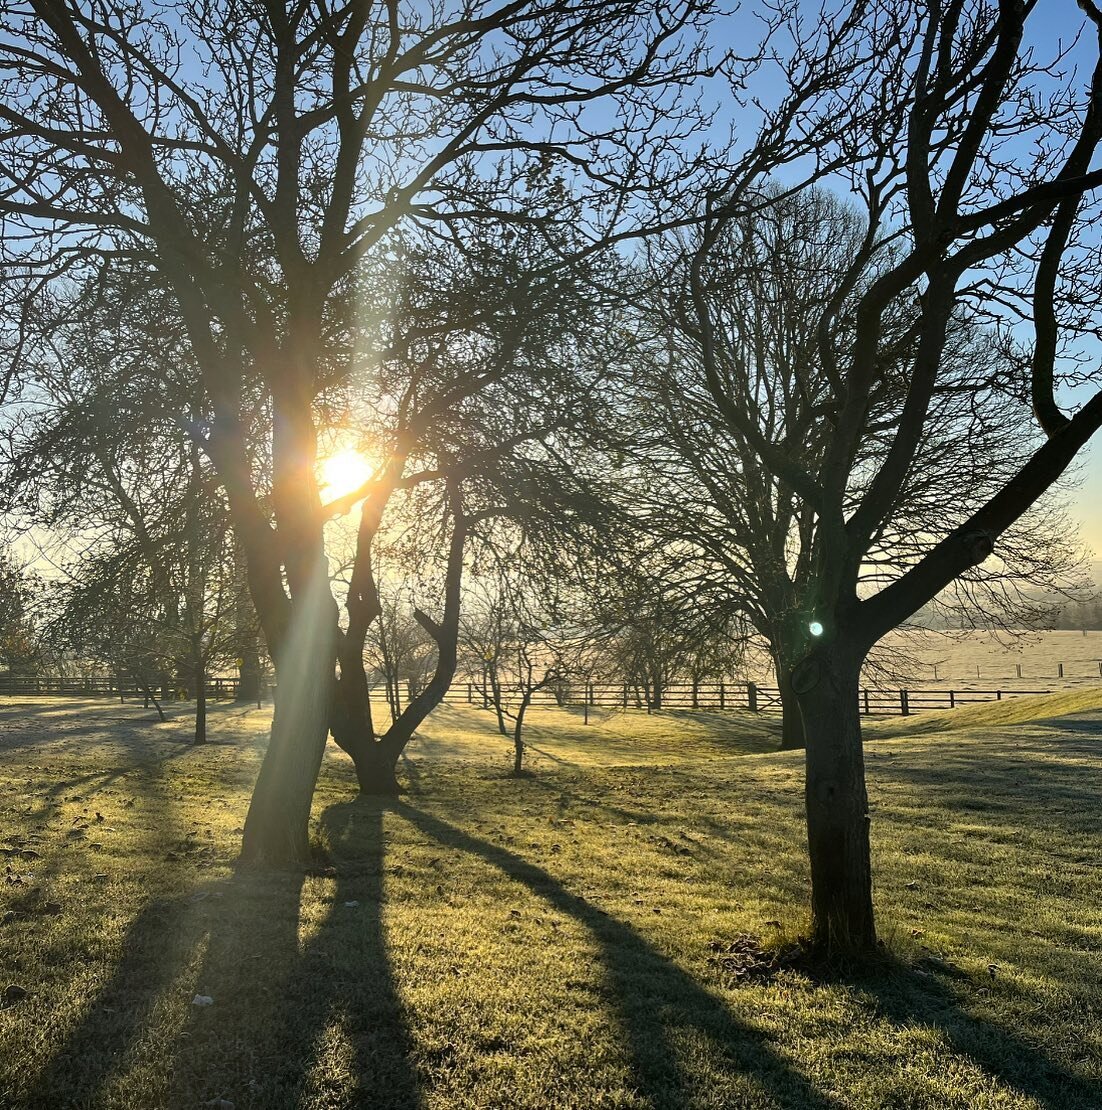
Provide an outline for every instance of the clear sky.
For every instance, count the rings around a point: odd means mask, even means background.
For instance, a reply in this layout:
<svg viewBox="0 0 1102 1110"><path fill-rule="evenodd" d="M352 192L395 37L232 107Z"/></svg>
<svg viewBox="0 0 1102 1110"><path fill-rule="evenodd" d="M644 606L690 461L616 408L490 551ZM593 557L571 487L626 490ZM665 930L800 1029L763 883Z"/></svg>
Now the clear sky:
<svg viewBox="0 0 1102 1110"><path fill-rule="evenodd" d="M1071 497L1071 514L1080 525L1084 542L1093 549L1095 560L1102 560L1102 433L1098 433L1081 457L1080 475L1082 482ZM1041 0L1032 22L1039 41L1049 46L1058 39L1066 43L1072 39L1083 25L1083 14L1074 0ZM1083 58L1089 57L1094 45L1088 42L1084 45ZM1075 399L1080 403L1086 399L1085 391L1077 390ZM1099 266L1102 267L1102 249L1099 250ZM1102 374L1100 374L1097 387L1102 389Z"/></svg>
<svg viewBox="0 0 1102 1110"><path fill-rule="evenodd" d="M1102 433L1098 433L1084 456L1083 477L1081 486L1076 490L1072 504L1072 514L1080 525L1084 542L1093 549L1095 560L1102 560L1102 438Z"/></svg>

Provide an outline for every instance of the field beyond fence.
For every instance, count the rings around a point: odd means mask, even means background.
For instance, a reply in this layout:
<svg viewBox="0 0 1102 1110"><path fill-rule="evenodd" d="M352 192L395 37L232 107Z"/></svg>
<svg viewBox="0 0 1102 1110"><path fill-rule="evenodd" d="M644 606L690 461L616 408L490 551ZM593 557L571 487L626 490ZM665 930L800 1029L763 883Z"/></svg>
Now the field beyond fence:
<svg viewBox="0 0 1102 1110"><path fill-rule="evenodd" d="M870 670L859 697L859 711L867 717L906 715L1102 683L1102 630L1001 633L978 632L956 633L910 630L891 634L880 645L891 654L892 672L902 677L885 681ZM704 683L678 682L668 684L658 693L617 676L599 675L536 693L532 703L584 710L587 706L609 709L780 712L780 692L770 681L769 661L763 649L751 654L745 675ZM130 676L65 677L0 676L0 696L66 696L145 701L146 691ZM456 677L445 699L449 703L491 708L491 697L481 674ZM239 699L237 676L208 677L205 696L211 700ZM168 684L151 691L162 701L186 700L187 692ZM402 681L399 696L404 704L415 691ZM380 676L372 692L382 697L385 684ZM514 707L519 698L515 690L505 691Z"/></svg>

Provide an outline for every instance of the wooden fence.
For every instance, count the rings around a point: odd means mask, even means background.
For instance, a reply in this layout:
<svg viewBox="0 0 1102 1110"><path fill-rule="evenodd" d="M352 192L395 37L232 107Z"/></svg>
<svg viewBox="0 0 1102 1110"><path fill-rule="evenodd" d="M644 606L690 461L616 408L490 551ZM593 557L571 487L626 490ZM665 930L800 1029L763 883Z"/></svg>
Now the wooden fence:
<svg viewBox="0 0 1102 1110"><path fill-rule="evenodd" d="M657 696L644 686L628 683L597 682L579 683L539 691L533 696L532 705L632 709L649 711L672 710L779 712L781 707L780 689L748 682L723 681L711 683L677 683L665 685ZM933 690L868 688L859 691L859 712L866 716L905 715L923 711L953 709L963 705L995 701L1016 696L1046 694L1052 690L990 689ZM0 676L0 696L67 696L93 698L144 699L144 692L133 680L98 677L65 679L41 677ZM492 706L491 690L480 681L465 679L454 681L444 700L450 704L466 704L488 709ZM229 700L238 697L238 681L234 678L209 678L206 691L209 700ZM162 701L185 700L187 692L166 686L153 691ZM504 691L511 701L518 700L517 690ZM409 688L403 691L402 703L409 702Z"/></svg>
<svg viewBox="0 0 1102 1110"><path fill-rule="evenodd" d="M65 696L95 698L117 698L123 701L146 697L144 691L133 679L124 677L120 679L100 677L76 678L59 678L0 675L0 696ZM206 697L211 700L236 699L238 691L238 680L234 678L207 678L206 683ZM153 692L161 701L186 700L187 692L169 685L153 687Z"/></svg>
<svg viewBox="0 0 1102 1110"><path fill-rule="evenodd" d="M743 710L753 712L779 712L781 708L780 689L749 682L721 682L712 683L682 683L666 685L656 697L645 687L628 683L590 682L540 690L533 697L532 704L545 706L638 709L650 712L667 709L712 711ZM871 688L859 690L859 713L864 716L908 715L921 711L954 709L963 705L990 702L1023 695L1049 694L1051 690L994 689L931 690ZM464 680L453 684L445 699L447 703L472 705L487 709L493 707L490 689L479 681ZM505 690L511 701L519 696L516 691Z"/></svg>

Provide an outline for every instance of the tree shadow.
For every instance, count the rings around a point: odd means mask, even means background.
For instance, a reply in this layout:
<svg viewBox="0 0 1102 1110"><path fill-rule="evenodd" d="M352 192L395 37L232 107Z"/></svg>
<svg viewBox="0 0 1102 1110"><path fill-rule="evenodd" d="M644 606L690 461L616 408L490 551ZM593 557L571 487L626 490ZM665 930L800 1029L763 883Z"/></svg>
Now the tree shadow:
<svg viewBox="0 0 1102 1110"><path fill-rule="evenodd" d="M195 1009L177 1048L173 1071L192 1101L180 1101L189 1106L223 1098L241 1105L304 1107L331 1100L358 1106L418 1108L421 1101L402 1004L394 983L383 930L383 811L345 802L328 808L322 816L322 831L332 850L334 867L323 868L309 885L313 898L304 898L303 874L242 874L235 880L236 896L213 929L195 988L214 998L213 1006ZM226 1028L234 1029L232 1052L226 1053Z"/></svg>
<svg viewBox="0 0 1102 1110"><path fill-rule="evenodd" d="M401 802L394 809L419 830L445 846L473 854L523 884L555 909L582 924L598 944L601 960L609 980L615 1020L625 1033L630 1070L639 1093L652 1108L679 1108L702 1104L713 1092L699 1091L691 1061L678 1053L677 1043L693 1033L706 1039L725 1071L738 1072L762 1087L777 1105L810 1110L831 1110L841 1105L815 1088L768 1044L767 1036L742 1024L716 996L647 942L637 931L568 889L545 870L506 850Z"/></svg>
<svg viewBox="0 0 1102 1110"><path fill-rule="evenodd" d="M947 963L926 972L900 963L874 972L844 976L832 980L872 998L878 1013L901 1029L918 1025L940 1029L953 1052L972 1061L976 1067L1005 1086L1051 1110L1096 1110L1100 1104L1099 1085L1077 1074L1008 1029L969 1014L964 991L981 989L966 973Z"/></svg>
<svg viewBox="0 0 1102 1110"><path fill-rule="evenodd" d="M949 811L962 818L969 815L1015 814L1024 819L1049 824L1061 817L1069 827L1093 824L1102 772L1102 766L1088 768L1031 762L1027 753L1015 753L1011 756L993 759L989 753L948 753L938 766L922 766L902 761L876 762L870 770L870 778L878 784L904 785L921 790L926 797L937 800Z"/></svg>
<svg viewBox="0 0 1102 1110"><path fill-rule="evenodd" d="M86 1008L82 1017L31 1084L26 1101L18 1104L30 1108L50 1108L74 1105L92 1105L149 1027L157 1000L171 991L172 984L184 968L201 935L186 900L152 901L141 910L129 928L120 960Z"/></svg>
<svg viewBox="0 0 1102 1110"><path fill-rule="evenodd" d="M326 811L322 822L336 851L351 838L370 849L353 864L327 868L310 882L315 898L304 897L308 880L304 872L242 872L230 880L144 907L130 926L118 962L73 1029L30 1086L27 1109L115 1102L190 1107L224 1099L239 1106L306 1107L328 1099L360 1106L415 1108L422 1105L401 1006L392 978L382 930L382 813L342 804Z"/></svg>

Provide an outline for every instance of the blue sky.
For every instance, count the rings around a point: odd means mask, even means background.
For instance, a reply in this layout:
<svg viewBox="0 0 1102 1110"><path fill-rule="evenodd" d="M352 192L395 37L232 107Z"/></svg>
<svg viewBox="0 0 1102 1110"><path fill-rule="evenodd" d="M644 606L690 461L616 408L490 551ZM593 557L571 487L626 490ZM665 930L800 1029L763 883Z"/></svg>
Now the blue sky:
<svg viewBox="0 0 1102 1110"><path fill-rule="evenodd" d="M1092 548L1096 559L1102 559L1102 433L1099 433L1081 456L1081 482L1071 498L1071 513L1081 526L1083 540ZM1051 47L1058 39L1070 40L1083 24L1083 16L1074 0L1040 0L1033 21L1039 45ZM1078 400L1085 400L1084 393L1080 392ZM1098 263L1102 268L1102 249ZM1102 375L1098 386L1102 389Z"/></svg>

